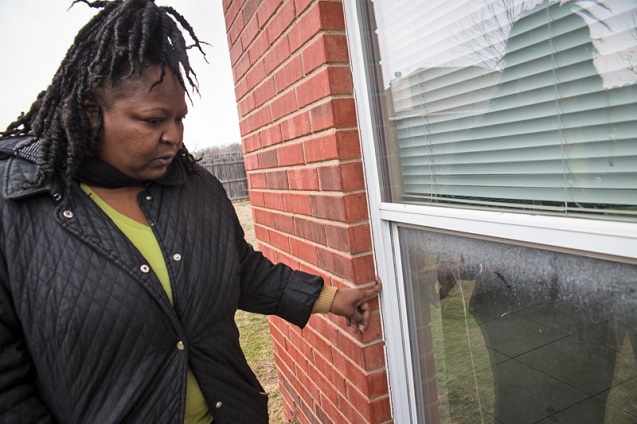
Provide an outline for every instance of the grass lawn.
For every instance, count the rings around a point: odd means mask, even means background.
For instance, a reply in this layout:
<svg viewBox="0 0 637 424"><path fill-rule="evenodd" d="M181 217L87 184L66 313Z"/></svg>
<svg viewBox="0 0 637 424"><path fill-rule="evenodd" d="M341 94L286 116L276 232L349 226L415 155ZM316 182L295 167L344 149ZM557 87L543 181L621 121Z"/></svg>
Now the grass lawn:
<svg viewBox="0 0 637 424"><path fill-rule="evenodd" d="M271 424L287 423L283 409L283 400L279 389L268 320L267 316L238 311L235 317L241 335L240 339L241 345L250 366L269 395L269 412ZM250 205L247 200L233 202L236 211L249 243L256 247L256 242Z"/></svg>

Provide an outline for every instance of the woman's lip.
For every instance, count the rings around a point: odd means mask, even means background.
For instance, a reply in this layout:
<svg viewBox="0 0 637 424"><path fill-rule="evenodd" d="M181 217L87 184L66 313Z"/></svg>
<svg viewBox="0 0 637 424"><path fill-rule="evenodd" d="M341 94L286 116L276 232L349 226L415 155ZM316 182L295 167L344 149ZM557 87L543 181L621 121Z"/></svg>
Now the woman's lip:
<svg viewBox="0 0 637 424"><path fill-rule="evenodd" d="M164 155L157 158L156 159L155 161L161 165L166 166L170 164L173 160L175 156L176 155L171 154L169 155Z"/></svg>

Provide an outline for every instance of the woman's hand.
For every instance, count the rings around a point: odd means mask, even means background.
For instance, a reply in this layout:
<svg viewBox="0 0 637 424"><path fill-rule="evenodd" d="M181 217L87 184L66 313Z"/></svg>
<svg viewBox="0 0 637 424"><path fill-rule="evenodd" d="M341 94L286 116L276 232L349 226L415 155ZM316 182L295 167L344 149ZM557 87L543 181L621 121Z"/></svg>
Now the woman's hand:
<svg viewBox="0 0 637 424"><path fill-rule="evenodd" d="M346 317L347 321L347 326L351 328L354 333L360 332L364 332L368 324L370 313L369 301L376 297L379 293L381 289L380 277L376 277L376 282L375 286L369 289L358 289L354 288L346 289L338 289L330 308L330 312L337 315Z"/></svg>

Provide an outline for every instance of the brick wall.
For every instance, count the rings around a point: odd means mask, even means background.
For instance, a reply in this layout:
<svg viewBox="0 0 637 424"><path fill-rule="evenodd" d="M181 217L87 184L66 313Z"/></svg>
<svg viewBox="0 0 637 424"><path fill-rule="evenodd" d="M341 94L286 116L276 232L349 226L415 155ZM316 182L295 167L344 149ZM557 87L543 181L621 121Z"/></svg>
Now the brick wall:
<svg viewBox="0 0 637 424"><path fill-rule="evenodd" d="M372 284L374 272L367 204L342 6L341 1L293 0L222 0L224 9L250 196L259 248L273 261L283 262L295 268L322 275L329 286L346 287ZM270 320L279 379L287 416L301 423L376 423L391 422L386 372L377 303L374 301L374 313L368 330L363 336L350 334L342 318L331 315L314 315L303 331L275 317Z"/></svg>

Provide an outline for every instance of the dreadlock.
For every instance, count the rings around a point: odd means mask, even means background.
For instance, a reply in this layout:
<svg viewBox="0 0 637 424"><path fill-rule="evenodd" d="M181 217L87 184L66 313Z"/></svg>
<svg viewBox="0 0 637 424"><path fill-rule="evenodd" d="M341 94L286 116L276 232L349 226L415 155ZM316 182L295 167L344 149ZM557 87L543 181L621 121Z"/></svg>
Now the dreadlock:
<svg viewBox="0 0 637 424"><path fill-rule="evenodd" d="M190 65L187 50L195 46L205 58L202 44L185 18L169 6L157 6L153 0L122 0L104 1L74 0L70 7L83 2L92 8L101 9L78 33L55 74L49 87L40 93L28 112L21 114L18 119L10 124L0 136L35 136L34 141L38 143L38 163L41 169L40 179L53 170L63 170L68 187L83 159L94 156L103 123L102 109L96 106L97 125L92 125L85 108L89 105L98 105L94 90L141 73L144 68L152 64L160 65L161 73L150 89L163 81L167 66L173 73L190 98L185 80L193 91L198 92L198 85L195 72ZM196 160L186 149L182 147L189 169ZM183 28L194 42L188 47L182 33Z"/></svg>

